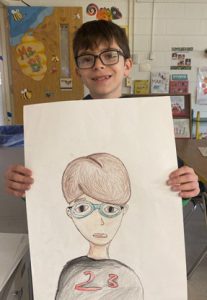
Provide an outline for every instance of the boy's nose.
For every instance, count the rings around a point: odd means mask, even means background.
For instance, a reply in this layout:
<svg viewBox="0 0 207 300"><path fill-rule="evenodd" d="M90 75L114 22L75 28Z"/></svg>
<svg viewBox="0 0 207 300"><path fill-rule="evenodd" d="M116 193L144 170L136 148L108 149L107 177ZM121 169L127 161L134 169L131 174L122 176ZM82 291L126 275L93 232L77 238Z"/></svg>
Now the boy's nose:
<svg viewBox="0 0 207 300"><path fill-rule="evenodd" d="M95 59L95 63L93 69L103 69L105 67L103 63L101 61L99 57L96 57Z"/></svg>

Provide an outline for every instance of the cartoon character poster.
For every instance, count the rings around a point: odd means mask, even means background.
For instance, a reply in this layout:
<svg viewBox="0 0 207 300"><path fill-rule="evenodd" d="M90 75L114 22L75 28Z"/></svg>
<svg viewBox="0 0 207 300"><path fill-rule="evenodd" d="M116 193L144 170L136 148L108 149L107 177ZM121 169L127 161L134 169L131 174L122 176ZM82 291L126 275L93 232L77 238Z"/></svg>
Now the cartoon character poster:
<svg viewBox="0 0 207 300"><path fill-rule="evenodd" d="M173 70L191 70L192 64L192 59L193 47L172 47L171 60L171 65L170 69Z"/></svg>
<svg viewBox="0 0 207 300"><path fill-rule="evenodd" d="M150 98L107 100L101 100L30 105L25 107L25 153L26 165L33 170L35 182L32 188L27 194L27 208L34 294L36 300L88 299L92 300L103 299L158 300L177 299L187 300L182 214L181 200L166 184L169 173L176 168L177 163L174 140L174 133L170 97Z"/></svg>
<svg viewBox="0 0 207 300"><path fill-rule="evenodd" d="M197 103L200 104L207 104L207 67L205 66L203 67L198 68L197 77Z"/></svg>

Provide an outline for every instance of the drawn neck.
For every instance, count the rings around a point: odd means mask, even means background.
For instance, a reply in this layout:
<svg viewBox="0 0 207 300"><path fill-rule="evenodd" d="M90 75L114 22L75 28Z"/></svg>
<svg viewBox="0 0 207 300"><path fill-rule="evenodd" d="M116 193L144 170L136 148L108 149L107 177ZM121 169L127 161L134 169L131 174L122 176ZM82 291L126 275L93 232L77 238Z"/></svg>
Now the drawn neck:
<svg viewBox="0 0 207 300"><path fill-rule="evenodd" d="M90 244L90 249L89 247L88 257L98 260L103 259L109 259L109 244L103 245L98 245L91 243Z"/></svg>

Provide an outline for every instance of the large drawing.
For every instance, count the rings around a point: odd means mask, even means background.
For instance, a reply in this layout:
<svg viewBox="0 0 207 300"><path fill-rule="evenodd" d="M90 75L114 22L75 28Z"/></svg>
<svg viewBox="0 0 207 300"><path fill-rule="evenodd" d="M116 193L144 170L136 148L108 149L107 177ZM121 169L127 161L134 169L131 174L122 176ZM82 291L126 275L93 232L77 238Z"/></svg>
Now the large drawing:
<svg viewBox="0 0 207 300"><path fill-rule="evenodd" d="M109 247L111 242L114 238L122 222L122 218L128 209L128 204L131 194L131 187L128 173L123 163L116 157L107 153L96 153L87 156L78 158L69 163L64 172L62 179L62 188L65 199L69 205L67 208L67 214L72 220L78 230L89 243L89 249L87 255L73 259L66 264L61 273L59 280L56 296L56 300L73 299L120 299L143 300L143 289L139 278L135 272L129 267L123 263L114 259L110 259L109 252Z"/></svg>
<svg viewBox="0 0 207 300"><path fill-rule="evenodd" d="M176 168L177 163L170 97L146 97L125 99L82 101L66 101L25 106L24 122L25 144L25 165L33 171L34 183L26 198L29 238L32 268L32 278L35 300L170 300L187 300L187 289L182 211L182 201L166 184L169 173Z"/></svg>

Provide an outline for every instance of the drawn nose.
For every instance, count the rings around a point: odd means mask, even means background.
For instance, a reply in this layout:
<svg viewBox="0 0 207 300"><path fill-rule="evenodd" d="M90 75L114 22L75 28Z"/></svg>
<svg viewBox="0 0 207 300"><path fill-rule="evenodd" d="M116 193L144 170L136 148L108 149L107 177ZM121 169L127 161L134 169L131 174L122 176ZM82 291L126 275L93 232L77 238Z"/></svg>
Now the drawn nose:
<svg viewBox="0 0 207 300"><path fill-rule="evenodd" d="M104 221L102 217L101 218L101 225L104 225Z"/></svg>

